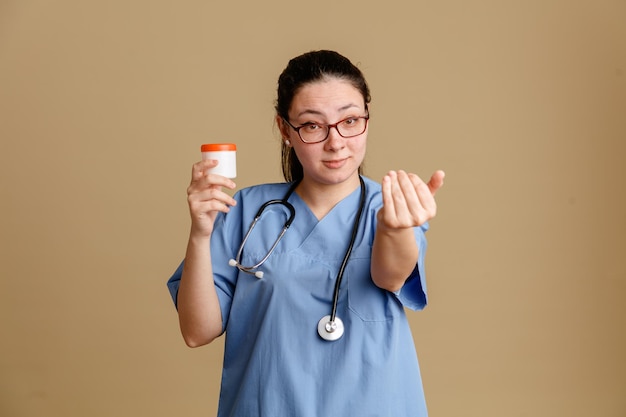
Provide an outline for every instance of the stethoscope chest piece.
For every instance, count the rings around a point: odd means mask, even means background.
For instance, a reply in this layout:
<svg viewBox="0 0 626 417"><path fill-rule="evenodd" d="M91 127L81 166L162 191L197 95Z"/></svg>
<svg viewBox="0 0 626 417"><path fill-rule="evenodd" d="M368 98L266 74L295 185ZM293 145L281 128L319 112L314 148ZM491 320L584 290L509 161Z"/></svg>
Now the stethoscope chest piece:
<svg viewBox="0 0 626 417"><path fill-rule="evenodd" d="M322 339L329 341L333 341L337 340L343 336L344 330L344 326L342 320L336 316L334 321L331 321L331 315L327 315L323 317L318 323L317 330L318 328L318 333Z"/></svg>

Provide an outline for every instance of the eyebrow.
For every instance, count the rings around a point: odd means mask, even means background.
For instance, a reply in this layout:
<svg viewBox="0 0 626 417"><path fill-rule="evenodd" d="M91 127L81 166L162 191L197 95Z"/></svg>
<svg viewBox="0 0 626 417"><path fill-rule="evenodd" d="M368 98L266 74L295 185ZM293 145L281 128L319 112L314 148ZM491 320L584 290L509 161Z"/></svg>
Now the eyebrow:
<svg viewBox="0 0 626 417"><path fill-rule="evenodd" d="M320 111L309 109L303 111L296 115L296 117L300 117L307 114L318 115L323 116L324 114ZM356 104L351 103L341 107L336 110L340 111L344 111L354 107L355 108L356 108L360 107Z"/></svg>

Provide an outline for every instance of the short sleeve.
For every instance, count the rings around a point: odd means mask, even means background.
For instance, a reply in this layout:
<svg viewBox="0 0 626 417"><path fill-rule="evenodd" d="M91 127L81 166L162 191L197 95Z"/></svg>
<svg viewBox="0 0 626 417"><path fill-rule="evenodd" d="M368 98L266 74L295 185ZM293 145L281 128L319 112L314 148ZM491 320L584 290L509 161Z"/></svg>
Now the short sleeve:
<svg viewBox="0 0 626 417"><path fill-rule="evenodd" d="M395 293L400 302L406 307L412 310L421 310L427 306L427 294L425 268L425 257L427 246L427 242L425 234L429 227L428 223L414 229L415 236L418 247L418 261L413 271L401 289Z"/></svg>
<svg viewBox="0 0 626 417"><path fill-rule="evenodd" d="M180 264L173 274L167 282L167 286L175 306L177 307L177 300L178 290L180 283L183 267L184 262L181 262Z"/></svg>
<svg viewBox="0 0 626 417"><path fill-rule="evenodd" d="M228 214L223 213L219 213L215 221L214 228L211 238L210 246L212 262L213 276L222 314L223 327L224 329L228 320L234 291L237 278L237 269L230 266L227 262L234 256L233 247L235 240L240 239L241 209L242 203L239 192L234 197L238 203ZM167 282L167 286L175 306L177 307L177 298L184 265L183 260Z"/></svg>

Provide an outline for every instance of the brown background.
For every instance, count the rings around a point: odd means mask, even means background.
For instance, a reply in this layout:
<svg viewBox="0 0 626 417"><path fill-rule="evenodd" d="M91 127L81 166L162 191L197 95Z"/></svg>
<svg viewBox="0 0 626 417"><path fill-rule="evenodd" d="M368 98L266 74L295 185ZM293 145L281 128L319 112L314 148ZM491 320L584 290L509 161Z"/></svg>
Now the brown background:
<svg viewBox="0 0 626 417"><path fill-rule="evenodd" d="M280 179L278 134L272 122L276 79L290 57L312 49L335 48L359 64L370 82L373 98L366 174L378 180L388 169L407 169L427 178L437 167L447 170L446 187L438 194L440 210L429 233L428 276L431 305L424 312L410 315L420 359L431 416L570 416L626 416L626 4L623 0L571 1L382 1L254 2L164 1L1 0L0 5L0 132L1 144L0 416L26 417L215 415L223 341L194 351L184 346L164 283L183 255L188 225L185 191L191 167L203 142L230 141L238 143L239 187Z"/></svg>

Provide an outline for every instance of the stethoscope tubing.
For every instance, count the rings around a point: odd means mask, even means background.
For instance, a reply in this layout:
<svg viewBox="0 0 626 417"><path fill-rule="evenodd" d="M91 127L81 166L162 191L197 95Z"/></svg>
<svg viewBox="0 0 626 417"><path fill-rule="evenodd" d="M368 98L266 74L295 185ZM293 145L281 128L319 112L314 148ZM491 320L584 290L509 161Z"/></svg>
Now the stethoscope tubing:
<svg viewBox="0 0 626 417"><path fill-rule="evenodd" d="M361 190L359 206L359 210L352 229L350 242L348 248L344 257L337 276L333 293L332 307L330 317L330 322L335 322L336 317L340 288L346 266L352 251L356 238L361 218L364 210L366 190L362 177L359 176L361 186Z"/></svg>
<svg viewBox="0 0 626 417"><path fill-rule="evenodd" d="M252 222L249 227L247 232L243 239L236 257L236 266L242 271L255 274L253 270L258 268L266 262L294 220L295 218L295 207L285 199L276 199L268 201L261 206L257 212ZM267 207L276 204L280 204L288 208L290 212L290 214L277 238L265 256L256 264L252 266L245 266L240 264L241 256L245 245L252 231L259 220L262 214Z"/></svg>
<svg viewBox="0 0 626 417"><path fill-rule="evenodd" d="M239 248L236 258L229 261L230 265L236 267L243 272L255 275L259 279L263 278L263 272L257 269L264 264L271 255L294 220L296 214L295 209L292 204L287 201L299 183L295 181L282 199L270 200L266 202L259 208L244 237ZM265 256L257 263L251 266L245 266L240 263L244 247L252 231L267 207L274 204L279 204L287 207L290 213L281 231ZM318 333L324 339L330 341L336 340L342 336L344 331L344 326L342 321L337 316L337 312L340 289L346 267L355 243L362 215L365 209L366 187L363 179L359 174L360 188L361 192L360 195L359 208L352 229L349 243L336 278L333 292L331 314L323 317L318 323Z"/></svg>

